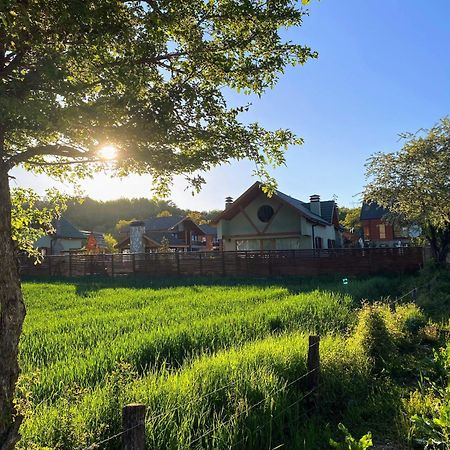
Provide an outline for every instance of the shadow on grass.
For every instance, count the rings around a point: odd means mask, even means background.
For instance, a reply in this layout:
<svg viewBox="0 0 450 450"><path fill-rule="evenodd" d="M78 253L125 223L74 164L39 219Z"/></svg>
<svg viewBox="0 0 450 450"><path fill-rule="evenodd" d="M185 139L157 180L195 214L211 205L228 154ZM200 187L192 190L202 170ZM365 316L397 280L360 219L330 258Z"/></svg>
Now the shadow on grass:
<svg viewBox="0 0 450 450"><path fill-rule="evenodd" d="M78 296L83 297L94 294L103 289L119 288L134 289L150 289L155 290L182 287L227 287L231 288L236 287L262 288L279 287L286 289L293 295L318 290L334 292L340 294L348 294L358 303L364 299L372 301L387 297L394 299L402 295L409 287L414 285L414 275L397 275L387 274L364 277L346 277L348 284L344 284L342 276L299 277L295 276L285 277L169 277L152 278L138 275L117 277L113 278L101 276L91 276L75 278L53 277L24 277L23 281L37 283L57 283L74 285Z"/></svg>

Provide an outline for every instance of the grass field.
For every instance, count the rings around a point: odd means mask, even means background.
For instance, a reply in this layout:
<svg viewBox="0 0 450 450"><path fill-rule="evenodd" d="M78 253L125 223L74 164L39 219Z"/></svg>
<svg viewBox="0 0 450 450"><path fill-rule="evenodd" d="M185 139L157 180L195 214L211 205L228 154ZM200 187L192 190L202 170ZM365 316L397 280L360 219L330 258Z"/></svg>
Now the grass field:
<svg viewBox="0 0 450 450"><path fill-rule="evenodd" d="M373 277L366 280L352 280L345 286L340 279L278 280L161 280L157 282L140 279L113 280L29 281L23 285L28 312L19 354L23 372L18 392L18 404L25 415L20 446L24 449L83 449L120 431L120 416L122 404L142 401L147 407L146 426L148 447L154 449L189 449L193 448L238 449L307 448L328 448L328 438L336 434L337 423L342 420L355 434L383 429L386 436L398 434L394 424L400 400L401 388L391 385L386 395L386 386L392 384L388 377L374 375L376 356L364 334L356 335L361 317L356 311L362 299L375 300L388 296L396 297L412 282L412 278ZM321 381L319 403L314 413L308 411L311 406L304 380L294 381L306 374L307 336L313 333L321 334ZM422 317L417 310L406 307L391 321L395 330L388 336L410 335L400 327ZM99 448L119 448L120 439L113 439Z"/></svg>

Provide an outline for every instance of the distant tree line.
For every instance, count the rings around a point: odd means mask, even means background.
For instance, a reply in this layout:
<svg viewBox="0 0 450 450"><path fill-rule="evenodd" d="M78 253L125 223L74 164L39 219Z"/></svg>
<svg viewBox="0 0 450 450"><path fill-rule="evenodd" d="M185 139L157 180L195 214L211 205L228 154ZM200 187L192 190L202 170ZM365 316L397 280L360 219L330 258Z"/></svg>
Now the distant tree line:
<svg viewBox="0 0 450 450"><path fill-rule="evenodd" d="M218 210L204 211L194 211L177 207L172 201L142 198L135 198L131 199L123 198L115 200L103 201L94 200L88 197L81 203L76 201L70 202L67 209L64 213L64 217L80 229L91 231L92 230L110 234L116 238L120 235L120 230L132 220L145 220L152 217L176 215L192 217L198 224L207 223L220 212Z"/></svg>

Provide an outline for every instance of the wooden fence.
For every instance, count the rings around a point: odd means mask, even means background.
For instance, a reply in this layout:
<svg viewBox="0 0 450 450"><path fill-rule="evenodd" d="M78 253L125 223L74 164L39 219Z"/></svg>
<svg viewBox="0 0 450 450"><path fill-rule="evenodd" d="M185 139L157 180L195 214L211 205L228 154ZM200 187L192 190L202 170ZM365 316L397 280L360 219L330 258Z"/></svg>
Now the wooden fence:
<svg viewBox="0 0 450 450"><path fill-rule="evenodd" d="M42 263L36 264L29 260L21 260L21 275L40 276L64 276L75 277L92 275L117 276L135 274L142 274L148 276L256 276L314 276L331 274L356 275L379 273L383 272L398 273L412 272L419 269L423 264L423 249L414 247L404 248L341 249L291 250L256 252L252 251L218 252L159 253L137 254L101 254L97 255L75 254L45 257Z"/></svg>

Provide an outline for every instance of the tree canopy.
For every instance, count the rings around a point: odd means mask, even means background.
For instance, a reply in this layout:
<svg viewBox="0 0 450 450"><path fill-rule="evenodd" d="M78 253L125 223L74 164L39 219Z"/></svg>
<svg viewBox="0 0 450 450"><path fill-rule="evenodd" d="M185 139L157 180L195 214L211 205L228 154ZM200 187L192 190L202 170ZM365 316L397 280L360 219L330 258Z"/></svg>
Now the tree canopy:
<svg viewBox="0 0 450 450"><path fill-rule="evenodd" d="M273 86L287 65L302 64L317 55L309 47L282 40L279 29L300 26L307 12L294 0L245 1L225 0L142 0L137 1L111 0L3 0L0 9L0 284L5 287L0 290L0 449L11 450L19 438L20 415L15 412L13 398L19 370L17 361L18 345L25 313L15 256L16 248L12 239L9 173L16 166L69 181L106 169L118 177L132 173L151 174L157 192L166 194L174 175L184 175L194 190L204 182L201 172L234 159L251 159L255 164L255 174L266 182L267 190L274 186L267 167L284 163L284 150L288 145L301 142L290 130L267 131L257 123L243 124L241 116L249 107L228 107L224 88L260 95Z"/></svg>
<svg viewBox="0 0 450 450"><path fill-rule="evenodd" d="M444 118L429 130L420 130L417 134L406 133L401 136L406 140L401 150L393 153L378 153L371 157L366 166L366 175L368 182L364 190L364 198L368 201L373 201L386 208L400 221L407 224L419 225L430 244L435 258L438 263L444 263L450 249L450 122L449 118Z"/></svg>
<svg viewBox="0 0 450 450"><path fill-rule="evenodd" d="M57 0L36 0L28 2L7 1L1 17L0 43L0 119L2 138L2 157L8 168L21 165L28 169L65 178L87 176L106 167L119 176L134 173L151 173L158 192L166 192L173 175L184 174L193 188L199 188L204 179L196 173L233 159L249 158L255 162L257 175L270 182L266 166L284 163L284 149L287 145L302 142L287 130L266 131L257 124L244 125L238 116L249 107L229 108L223 93L224 87L260 95L275 83L287 64L302 64L316 55L310 48L290 42L284 42L279 33L280 28L300 25L306 13L293 1L260 2L156 0L148 1L89 0L65 2ZM118 153L112 162L102 149L114 146Z"/></svg>
<svg viewBox="0 0 450 450"><path fill-rule="evenodd" d="M346 228L346 229L351 230L356 233L360 231L361 227L360 222L360 217L361 207L350 208L346 207L339 207L339 218L340 224Z"/></svg>

